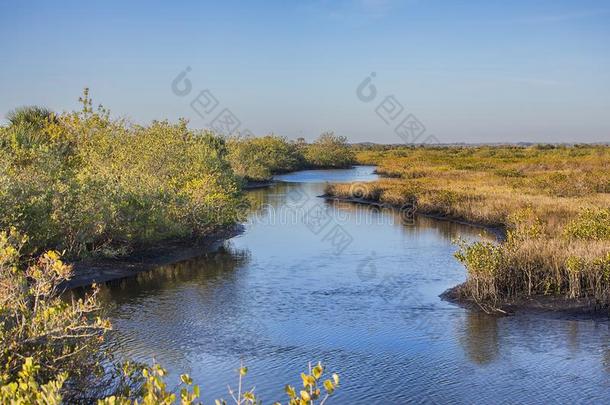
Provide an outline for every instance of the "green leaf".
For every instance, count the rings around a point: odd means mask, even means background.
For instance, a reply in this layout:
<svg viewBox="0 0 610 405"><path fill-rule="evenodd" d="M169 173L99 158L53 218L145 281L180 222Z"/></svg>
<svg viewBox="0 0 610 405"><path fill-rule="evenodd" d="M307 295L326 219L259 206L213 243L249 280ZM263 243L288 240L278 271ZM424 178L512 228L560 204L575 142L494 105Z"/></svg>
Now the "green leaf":
<svg viewBox="0 0 610 405"><path fill-rule="evenodd" d="M292 398L296 397L296 392L295 388L289 385L286 385L285 388L285 392L290 396L288 397Z"/></svg>
<svg viewBox="0 0 610 405"><path fill-rule="evenodd" d="M181 380L184 384L191 385L192 383L193 382L191 377L187 374L182 374L180 377Z"/></svg>
<svg viewBox="0 0 610 405"><path fill-rule="evenodd" d="M323 372L323 368L320 363L318 365L314 367L312 371L312 375L317 379L319 379L321 376Z"/></svg>
<svg viewBox="0 0 610 405"><path fill-rule="evenodd" d="M301 373L301 377L303 381L303 385L304 387L308 387L313 385L315 384L315 380L312 376Z"/></svg>

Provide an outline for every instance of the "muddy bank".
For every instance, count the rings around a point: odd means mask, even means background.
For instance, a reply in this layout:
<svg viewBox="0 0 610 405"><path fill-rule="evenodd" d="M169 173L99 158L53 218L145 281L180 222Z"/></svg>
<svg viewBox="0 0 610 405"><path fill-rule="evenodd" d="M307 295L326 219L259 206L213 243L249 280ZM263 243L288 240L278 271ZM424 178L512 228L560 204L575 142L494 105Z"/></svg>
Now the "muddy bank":
<svg viewBox="0 0 610 405"><path fill-rule="evenodd" d="M452 217L444 215L432 213L420 212L416 209L414 214L440 220L444 220L466 225L472 226L486 230L500 241L504 241L506 238L506 229L502 226L493 226L465 220L461 218ZM383 208L389 208L399 210L403 207L399 205L394 205L386 203L381 203L377 201L360 198L350 197L338 197L327 194L323 194L318 197L331 201L347 202L372 206Z"/></svg>
<svg viewBox="0 0 610 405"><path fill-rule="evenodd" d="M561 295L537 295L526 297L519 297L497 303L496 305L482 304L478 303L467 296L464 292L464 285L460 284L443 292L439 297L446 301L465 308L476 311L481 311L490 314L501 316L528 314L540 314L546 317L561 319L607 319L610 315L610 308L599 305L593 298L585 298L571 299Z"/></svg>
<svg viewBox="0 0 610 405"><path fill-rule="evenodd" d="M267 180L269 181L249 181L241 188L244 190L251 190L263 188L267 188L275 184L275 181L271 180Z"/></svg>
<svg viewBox="0 0 610 405"><path fill-rule="evenodd" d="M227 240L242 233L244 229L243 225L236 225L228 229L223 230L199 239L171 240L157 243L135 251L128 256L117 258L83 260L72 264L74 269L74 277L62 285L67 289L89 286L94 283L105 283L110 281L133 277L139 273L151 270L157 267L197 257L207 253L215 251Z"/></svg>

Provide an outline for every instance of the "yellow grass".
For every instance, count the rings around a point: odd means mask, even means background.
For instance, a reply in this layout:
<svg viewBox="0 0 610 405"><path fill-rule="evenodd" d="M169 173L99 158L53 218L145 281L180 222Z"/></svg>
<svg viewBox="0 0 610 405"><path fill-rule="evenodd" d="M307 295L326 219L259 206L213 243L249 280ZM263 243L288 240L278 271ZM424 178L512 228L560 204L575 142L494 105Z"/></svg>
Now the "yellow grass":
<svg viewBox="0 0 610 405"><path fill-rule="evenodd" d="M508 229L508 239L499 245L481 243L463 244L456 256L468 269L468 280L462 289L470 299L495 303L523 295L564 294L570 298L590 297L607 306L610 302L610 147L600 146L551 147L537 146L533 147L498 147L404 148L376 151L359 151L358 162L378 165L378 172L387 178L357 187L347 184L329 185L327 194L350 198L354 188L367 199L398 206L416 201L418 212L438 215L489 225L501 225Z"/></svg>

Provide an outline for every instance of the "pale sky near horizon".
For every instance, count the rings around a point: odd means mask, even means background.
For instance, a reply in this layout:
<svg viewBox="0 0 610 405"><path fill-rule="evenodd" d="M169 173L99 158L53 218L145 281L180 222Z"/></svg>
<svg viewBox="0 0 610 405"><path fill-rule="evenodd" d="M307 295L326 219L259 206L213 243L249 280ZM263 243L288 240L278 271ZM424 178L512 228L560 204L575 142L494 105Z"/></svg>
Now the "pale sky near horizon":
<svg viewBox="0 0 610 405"><path fill-rule="evenodd" d="M424 137L432 134L441 142L610 142L610 1L499 1L381 0L208 2L204 1L162 2L0 1L0 120L16 106L37 104L59 111L76 109L82 88L89 87L95 103L103 103L116 116L125 116L137 123L186 117L194 128L209 127L216 116L230 109L240 132L247 130L259 135L271 132L294 139L301 136L311 140L324 130L332 130L354 142L401 143L394 128L411 113L427 128ZM172 90L172 81L187 67L191 90L184 95ZM357 97L357 87L374 71L375 97ZM190 104L197 97L199 111L211 110L199 117ZM394 107L390 113L386 96L394 96ZM216 101L199 96L206 88ZM183 80L175 88L184 90Z"/></svg>

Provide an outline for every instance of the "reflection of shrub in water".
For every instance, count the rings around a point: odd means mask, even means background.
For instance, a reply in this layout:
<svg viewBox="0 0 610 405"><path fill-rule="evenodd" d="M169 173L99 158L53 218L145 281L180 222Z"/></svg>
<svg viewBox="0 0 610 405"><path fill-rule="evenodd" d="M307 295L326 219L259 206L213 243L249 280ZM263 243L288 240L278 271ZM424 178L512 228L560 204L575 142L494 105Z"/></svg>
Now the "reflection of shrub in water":
<svg viewBox="0 0 610 405"><path fill-rule="evenodd" d="M222 246L218 251L195 258L178 262L173 264L161 266L152 270L139 273L133 278L121 280L120 284L120 288L131 293L136 289L151 291L160 290L177 286L183 283L198 280L212 279L222 274L230 274L240 267L244 266L250 259L250 252L247 250L227 249Z"/></svg>
<svg viewBox="0 0 610 405"><path fill-rule="evenodd" d="M458 338L466 354L471 361L476 364L481 365L492 363L498 355L499 351L498 324L497 326L498 318L497 317L478 312L470 311L465 312L465 318L462 332Z"/></svg>

